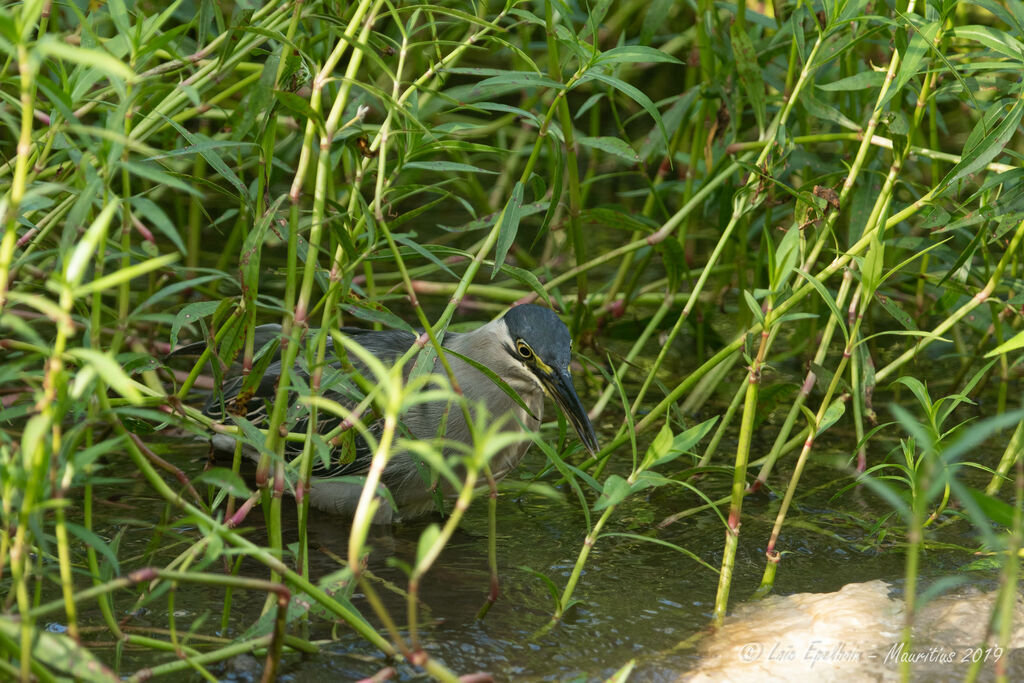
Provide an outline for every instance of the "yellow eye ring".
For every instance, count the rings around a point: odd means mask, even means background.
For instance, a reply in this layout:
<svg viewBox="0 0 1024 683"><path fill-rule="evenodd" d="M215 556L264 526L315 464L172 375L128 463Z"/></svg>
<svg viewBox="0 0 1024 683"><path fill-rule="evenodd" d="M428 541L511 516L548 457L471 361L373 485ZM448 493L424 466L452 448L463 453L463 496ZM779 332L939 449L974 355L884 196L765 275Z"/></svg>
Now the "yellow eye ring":
<svg viewBox="0 0 1024 683"><path fill-rule="evenodd" d="M529 346L524 342L522 340L518 340L516 346L518 352L523 359L529 359L533 357L533 353Z"/></svg>

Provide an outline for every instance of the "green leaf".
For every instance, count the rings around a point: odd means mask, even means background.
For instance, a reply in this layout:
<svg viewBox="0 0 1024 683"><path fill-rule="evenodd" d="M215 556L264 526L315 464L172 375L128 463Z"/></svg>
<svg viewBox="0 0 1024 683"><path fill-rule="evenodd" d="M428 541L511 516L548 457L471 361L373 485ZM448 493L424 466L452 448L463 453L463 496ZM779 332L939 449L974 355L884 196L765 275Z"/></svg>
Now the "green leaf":
<svg viewBox="0 0 1024 683"><path fill-rule="evenodd" d="M411 235L407 234L394 234L393 232L392 236L394 240L432 263L441 270L457 280L458 276L440 259L434 255L431 245L422 245L415 241L415 234Z"/></svg>
<svg viewBox="0 0 1024 683"><path fill-rule="evenodd" d="M749 290L743 290L744 299L749 309L752 313L757 322L763 325L765 321L765 318L760 304L756 300Z"/></svg>
<svg viewBox="0 0 1024 683"><path fill-rule="evenodd" d="M565 175L563 171L565 163L565 157L564 140L557 139L554 135L548 136L549 158L549 168L553 170L553 176L549 193L545 192L545 196L549 196L548 205L531 247L537 244L547 233L561 203L564 189Z"/></svg>
<svg viewBox="0 0 1024 683"><path fill-rule="evenodd" d="M843 91L851 91L869 89L876 89L880 88L885 78L885 73L874 71L865 71L855 75L827 84L818 84L817 87L823 90L836 92Z"/></svg>
<svg viewBox="0 0 1024 683"><path fill-rule="evenodd" d="M654 471L644 471L637 474L634 482L630 489L631 494L647 488L656 488L671 484L677 484L678 482Z"/></svg>
<svg viewBox="0 0 1024 683"><path fill-rule="evenodd" d="M184 182L177 177L164 171L156 162L146 162L140 163L122 159L120 163L122 168L139 177L150 181L156 185L189 194L198 198L203 198L203 192L191 184Z"/></svg>
<svg viewBox="0 0 1024 683"><path fill-rule="evenodd" d="M441 530L439 524L431 523L420 535L417 548L416 563L418 567L423 561L434 546L441 537Z"/></svg>
<svg viewBox="0 0 1024 683"><path fill-rule="evenodd" d="M639 40L640 43L645 44L650 43L655 34L661 34L664 29L670 13L675 5L675 0L652 0L646 3L646 9Z"/></svg>
<svg viewBox="0 0 1024 683"><path fill-rule="evenodd" d="M940 21L927 24L914 32L902 58L896 78L883 100L882 104L887 102L904 87L911 78L916 75L924 58L940 27Z"/></svg>
<svg viewBox="0 0 1024 683"><path fill-rule="evenodd" d="M540 128L542 124L537 115L532 112L507 104L491 102L481 102L472 104L472 109L478 109L486 111L499 111L507 113L512 113L526 121L530 122L538 128Z"/></svg>
<svg viewBox="0 0 1024 683"><path fill-rule="evenodd" d="M25 467L30 469L32 460L35 456L36 448L42 448L42 444L46 440L49 429L49 420L47 416L40 413L37 413L29 419L22 430L21 447L21 452Z"/></svg>
<svg viewBox="0 0 1024 683"><path fill-rule="evenodd" d="M611 86L629 97L639 104L652 118L658 126L666 145L669 145L668 136L663 121L657 108L648 96L635 87L622 80L595 70L590 70L576 83L580 85L591 80L596 80Z"/></svg>
<svg viewBox="0 0 1024 683"><path fill-rule="evenodd" d="M1017 426L1024 415L1024 410L1019 409L1010 412L998 414L975 423L960 433L953 444L942 451L942 458L944 462L950 463L975 450L1001 430Z"/></svg>
<svg viewBox="0 0 1024 683"><path fill-rule="evenodd" d="M220 305L220 301L202 301L189 304L182 308L175 317L171 328L170 341L170 345L172 349L178 345L178 335L182 326L195 323L202 318L208 317L214 313Z"/></svg>
<svg viewBox="0 0 1024 683"><path fill-rule="evenodd" d="M93 255L100 244L104 239L112 219L121 203L116 199L108 203L92 223L78 243L67 262L64 275L68 284L73 288L79 284L84 276L86 267L92 264Z"/></svg>
<svg viewBox="0 0 1024 683"><path fill-rule="evenodd" d="M865 305L881 283L884 260L884 245L879 236L881 230L875 230L872 235L867 252L863 259L862 272L862 282L865 292Z"/></svg>
<svg viewBox="0 0 1024 683"><path fill-rule="evenodd" d="M683 453L689 451L701 441L710 431L718 421L718 416L715 416L676 435L671 446L670 453L674 452ZM663 460L655 464L662 464Z"/></svg>
<svg viewBox="0 0 1024 683"><path fill-rule="evenodd" d="M450 226L438 223L437 227L450 232L459 232L476 230L493 226L502 216L504 212L504 206L501 210L478 218L459 226ZM544 200L523 205L520 211L520 219L545 211L549 208L550 202ZM434 247L435 251L440 253L446 249L453 255L465 256L467 253L448 247ZM393 260L393 256L389 253L379 258Z"/></svg>
<svg viewBox="0 0 1024 683"><path fill-rule="evenodd" d="M1014 524L1015 510L1013 506L992 496L987 495L981 491L966 486L965 490L973 502L983 511L986 522L993 522L1008 528L1012 528Z"/></svg>
<svg viewBox="0 0 1024 683"><path fill-rule="evenodd" d="M446 161L422 161L418 162L409 162L403 165L402 169L420 169L429 170L446 173L451 172L481 173L488 174L497 174L497 172L462 163Z"/></svg>
<svg viewBox="0 0 1024 683"><path fill-rule="evenodd" d="M763 133L765 127L766 111L765 81L757 57L757 53L749 35L744 27L734 22L730 28L730 34L733 51L733 55L739 78L752 108L759 131Z"/></svg>
<svg viewBox="0 0 1024 683"><path fill-rule="evenodd" d="M73 293L76 298L81 298L95 291L108 291L145 274L172 264L180 258L181 254L176 252L152 258L142 262L131 265L113 272L74 288Z"/></svg>
<svg viewBox="0 0 1024 683"><path fill-rule="evenodd" d="M845 413L845 401L835 399L826 410L823 416L815 434L815 439L819 436L840 419Z"/></svg>
<svg viewBox="0 0 1024 683"><path fill-rule="evenodd" d="M923 411L927 414L931 414L933 403L925 385L921 381L914 377L908 376L902 376L893 381L892 385L902 384L910 389L916 398Z"/></svg>
<svg viewBox="0 0 1024 683"><path fill-rule="evenodd" d="M631 146L621 139L614 137L603 136L601 137L581 137L576 140L580 145L605 152L621 158L631 164L639 163L641 160L638 154Z"/></svg>
<svg viewBox="0 0 1024 683"><path fill-rule="evenodd" d="M1024 114L1024 98L1018 97L1013 106L999 125L980 137L980 141L964 151L961 157L961 161L950 171L940 184L940 187L946 187L967 175L975 172L983 168L998 156L1014 134ZM969 137L974 138L977 132L983 131L989 117L985 116L979 122ZM993 107L1004 107L1001 103Z"/></svg>
<svg viewBox="0 0 1024 683"><path fill-rule="evenodd" d="M1008 340L1005 341L994 349L985 354L985 358L991 358L1014 351L1024 347L1024 329Z"/></svg>
<svg viewBox="0 0 1024 683"><path fill-rule="evenodd" d="M171 150L154 155L146 157L146 161L153 161L184 156L192 156L208 149L225 148L243 149L250 150L256 147L253 143L246 143L227 140L207 139L207 140L186 146L182 148Z"/></svg>
<svg viewBox="0 0 1024 683"><path fill-rule="evenodd" d="M719 568L710 564L693 552L685 548L662 539L638 534L622 532L607 532L602 534L600 538L611 537L627 538L642 543L648 543L662 546L680 553L686 556L707 569L717 576L719 573ZM709 506L716 509L715 504L704 496L703 496ZM680 483L676 481L672 483Z"/></svg>
<svg viewBox="0 0 1024 683"><path fill-rule="evenodd" d="M827 121L831 121L844 128L852 130L859 130L859 126L836 108L816 98L813 94L813 88L808 88L800 93L799 102L812 117Z"/></svg>
<svg viewBox="0 0 1024 683"><path fill-rule="evenodd" d="M612 474L605 480L601 494L593 507L594 511L599 511L611 506L615 506L624 500L629 494L631 490L629 483L619 475Z"/></svg>
<svg viewBox="0 0 1024 683"><path fill-rule="evenodd" d="M386 327L410 332L418 336L418 332L404 320L379 303L366 301L360 301L356 303L342 305L341 308L355 317L368 322L379 323Z"/></svg>
<svg viewBox="0 0 1024 683"><path fill-rule="evenodd" d="M511 85L517 88L531 88L544 87L559 90L564 89L564 84L560 83L538 73L526 71L510 71L480 81L472 87L472 91L477 94Z"/></svg>
<svg viewBox="0 0 1024 683"><path fill-rule="evenodd" d="M973 41L979 43L992 50L1012 59L1018 63L1018 68L1024 54L1024 43L1008 33L995 28L979 25L953 27L952 33L957 38Z"/></svg>
<svg viewBox="0 0 1024 683"><path fill-rule="evenodd" d="M581 213L581 223L594 223L606 227L628 231L638 231L644 234L654 232L656 226L644 221L638 216L632 216L616 209L604 207L598 207L589 209L584 209Z"/></svg>
<svg viewBox="0 0 1024 683"><path fill-rule="evenodd" d="M164 236L168 238L179 251L184 254L186 249L178 230L160 206L147 197L135 196L130 200L134 213L143 218L150 224L156 227Z"/></svg>
<svg viewBox="0 0 1024 683"><path fill-rule="evenodd" d="M669 54L648 46L636 45L626 45L610 49L600 54L595 61L595 65L627 62L628 63L656 63L661 62L683 65L680 60Z"/></svg>
<svg viewBox="0 0 1024 683"><path fill-rule="evenodd" d="M106 559L110 566L113 574L120 574L121 570L116 554L102 538L92 531L82 526L69 521L66 524L68 530L76 537L84 543L100 553Z"/></svg>
<svg viewBox="0 0 1024 683"><path fill-rule="evenodd" d="M605 683L627 683L632 672L636 664L636 658L630 660L608 678Z"/></svg>
<svg viewBox="0 0 1024 683"><path fill-rule="evenodd" d="M127 10L123 0L110 0L107 4L109 14L120 36L129 36L131 32L131 27Z"/></svg>
<svg viewBox="0 0 1024 683"><path fill-rule="evenodd" d="M52 677L54 670L65 673L77 680L92 683L117 683L121 680L86 648L76 642L68 636L37 629L33 634L29 656L36 662L43 664ZM19 643L22 627L20 621L5 615L0 615L0 632L8 643Z"/></svg>
<svg viewBox="0 0 1024 683"><path fill-rule="evenodd" d="M204 145L200 150L201 156L216 172L233 186L241 198L250 203L249 189L227 165L213 147ZM207 137L199 133L193 134L176 122L165 116L161 117L187 140L190 145L197 145L210 141Z"/></svg>
<svg viewBox="0 0 1024 683"><path fill-rule="evenodd" d="M108 354L93 349L81 348L68 349L68 354L94 369L109 387L134 404L142 403L143 398L134 383L115 360Z"/></svg>
<svg viewBox="0 0 1024 683"><path fill-rule="evenodd" d="M573 116L573 120L578 120L591 108L600 101L606 97L605 93L596 93L587 98L587 100L578 108L577 108Z"/></svg>
<svg viewBox="0 0 1024 683"><path fill-rule="evenodd" d="M816 422L816 417L814 413L805 405L801 403L799 407L804 416L809 428L813 428Z"/></svg>
<svg viewBox="0 0 1024 683"><path fill-rule="evenodd" d="M670 291L677 291L680 287L684 276L688 272L685 249L679 241L675 239L668 239L661 242L659 248L665 268Z"/></svg>
<svg viewBox="0 0 1024 683"><path fill-rule="evenodd" d="M550 307L555 308L546 289L534 273L526 269L504 264L500 271L530 288L541 299Z"/></svg>
<svg viewBox="0 0 1024 683"><path fill-rule="evenodd" d="M971 405L978 405L968 397L981 380L987 376L990 369L997 361L992 359L977 371L972 378L962 385L959 393L943 397L936 402L942 406L936 412L936 423L940 428L952 412L960 405L964 403Z"/></svg>
<svg viewBox="0 0 1024 683"><path fill-rule="evenodd" d="M503 264L508 252L516 237L520 221L524 190L524 185L522 181L518 181L515 186L507 203L499 218L498 237L495 249L495 263L492 272L492 279L498 272Z"/></svg>
<svg viewBox="0 0 1024 683"><path fill-rule="evenodd" d="M534 575L542 580L547 588L553 600L556 611L561 611L561 602L560 591L554 582L544 574L527 566L519 566L519 569Z"/></svg>
<svg viewBox="0 0 1024 683"><path fill-rule="evenodd" d="M771 289L776 292L782 288L799 258L801 231L794 226L786 231L774 254L774 270L772 274Z"/></svg>
<svg viewBox="0 0 1024 683"><path fill-rule="evenodd" d="M172 284L155 291L152 295L136 306L132 312L131 317L137 316L157 303L177 294L182 291L188 289L194 289L207 282L218 279L222 279L226 277L224 274L218 273L207 275L176 281Z"/></svg>
<svg viewBox="0 0 1024 683"><path fill-rule="evenodd" d="M194 484L204 483L222 489L230 495L240 498L248 498L251 494L251 492L240 475L230 469L222 467L214 467L204 471L193 479Z"/></svg>
<svg viewBox="0 0 1024 683"><path fill-rule="evenodd" d="M837 325L842 332L847 342L849 341L849 332L846 327L845 323L845 319L831 295L822 283L814 276L800 269L796 269L798 273L808 281L818 292L822 299L830 309L833 316L835 317Z"/></svg>
<svg viewBox="0 0 1024 683"><path fill-rule="evenodd" d="M322 135L325 130L324 122L322 115L311 107L307 98L299 96L289 92L278 90L273 90L274 98L284 107L298 116L300 121L303 119L308 120L313 122L318 134Z"/></svg>
<svg viewBox="0 0 1024 683"><path fill-rule="evenodd" d="M870 476L871 469L857 480L864 484L887 503L908 521L912 518L910 509L905 500L896 488L882 479L886 479L889 477L880 477Z"/></svg>
<svg viewBox="0 0 1024 683"><path fill-rule="evenodd" d="M589 504L575 474L578 470L564 461L557 452L556 448L535 432L533 441L540 449L573 490L579 503L585 519L585 526L589 533L591 522ZM591 478L591 482L595 483L594 490L601 490Z"/></svg>
<svg viewBox="0 0 1024 683"><path fill-rule="evenodd" d="M646 451L641 469L645 469L668 453L673 441L673 435L668 424L664 423Z"/></svg>
<svg viewBox="0 0 1024 683"><path fill-rule="evenodd" d="M919 229L924 230L932 230L949 224L951 220L951 214L939 206L934 206L919 225Z"/></svg>
<svg viewBox="0 0 1024 683"><path fill-rule="evenodd" d="M915 331L919 330L918 329L912 317L908 314L894 301L888 297L875 292L875 300L898 322L906 329Z"/></svg>
<svg viewBox="0 0 1024 683"><path fill-rule="evenodd" d="M48 33L39 40L36 46L37 51L47 57L54 57L92 69L100 71L111 77L120 81L129 81L135 79L136 75L129 66L107 53L97 49L75 46L65 42Z"/></svg>

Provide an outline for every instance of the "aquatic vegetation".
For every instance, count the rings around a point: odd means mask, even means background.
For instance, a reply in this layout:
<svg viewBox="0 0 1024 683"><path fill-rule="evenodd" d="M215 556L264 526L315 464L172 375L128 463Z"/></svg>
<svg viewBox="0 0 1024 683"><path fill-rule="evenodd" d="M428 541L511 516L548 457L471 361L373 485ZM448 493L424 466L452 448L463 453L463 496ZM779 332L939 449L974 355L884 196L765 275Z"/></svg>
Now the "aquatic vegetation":
<svg viewBox="0 0 1024 683"><path fill-rule="evenodd" d="M898 557L906 585L902 647L911 652L916 600L947 585L921 558L942 549L1004 586L994 609L1000 647L1010 647L1021 544L1024 424L1014 389L1023 339L1020 290L1024 200L1020 178L1024 15L1018 2L891 1L495 3L223 3L181 0L167 6L116 0L84 6L31 1L0 7L0 353L0 677L136 679L188 671L208 679L256 652L267 680L304 655L319 656L348 637L373 651L354 676L393 664L449 681L457 674L429 608L430 582L449 555L472 545L455 541L486 496L487 574L479 599L483 619L506 581L551 593L553 609L518 609L536 643L571 631L611 563L663 552L716 624L752 585L740 559L750 550L766 593L813 533L852 552ZM585 452L564 415L530 433L537 466L497 483L489 466L510 437L461 393L443 340L527 301L557 309L574 339L571 371L600 436L598 453ZM309 494L315 469L352 455L362 442L372 452L369 485L394 451L415 451L428 483L448 483L448 516L414 529L414 546L390 558L397 575L378 575L389 542L374 530L371 494L352 523L329 521L345 550L318 538ZM560 502L558 539L528 539L534 550L501 562L501 546L524 542L498 508L517 504L500 490ZM344 326L427 332L403 352L398 368L380 363L356 379ZM448 402L435 440L408 440L399 416L422 400ZM200 408L234 376L236 414L221 426ZM215 432L235 448L229 459L207 466L190 448ZM585 651L578 658L619 681L643 663L625 655L598 663ZM451 413L464 416L471 439L441 440ZM203 341L197 359L167 358L173 347ZM260 453L254 472L243 468L242 447ZM206 610L197 616L181 605L198 594ZM698 540L677 530L711 528ZM276 378L256 393L269 365Z"/></svg>

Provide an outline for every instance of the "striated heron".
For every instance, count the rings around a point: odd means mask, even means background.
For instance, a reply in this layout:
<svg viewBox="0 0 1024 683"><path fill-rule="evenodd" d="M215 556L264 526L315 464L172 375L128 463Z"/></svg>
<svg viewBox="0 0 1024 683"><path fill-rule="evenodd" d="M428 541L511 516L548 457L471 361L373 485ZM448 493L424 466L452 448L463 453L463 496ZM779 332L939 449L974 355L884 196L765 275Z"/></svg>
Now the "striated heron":
<svg viewBox="0 0 1024 683"><path fill-rule="evenodd" d="M572 424L586 448L592 453L598 450L596 434L570 376L571 339L567 327L551 309L529 304L512 307L504 316L468 333L446 333L444 347L486 366L516 392L529 409L529 414L484 373L452 354L446 357L470 406L483 402L489 415L496 419L507 418L508 430L536 430L542 417L545 393L553 399ZM427 513L435 507L433 489L416 456L404 450L393 453L381 478L398 510L384 501L373 521L388 524L399 516L408 520ZM366 474L373 455L361 438L356 437L354 458L344 463L333 457L330 468L318 461L309 493L311 506L330 513L353 516L362 488L359 482L335 478ZM239 400L244 378L239 376L230 379L208 401L203 412L217 420L242 413L254 426L266 426L267 402L274 399L281 366L279 355L268 366L251 395ZM405 434L414 439L429 440L437 437L440 424L446 420L445 439L467 443L472 439L462 411L450 408L447 401L431 401L414 404L399 415ZM341 331L385 364L392 364L416 342L415 334L404 331L374 331L343 327ZM521 441L505 447L489 461L494 478L500 479L516 467L529 447L529 441ZM280 336L279 325L260 325L255 338L257 348ZM237 440L227 434L215 434L212 439L215 450L232 451ZM330 388L323 395L351 406L356 402L352 395ZM317 421L322 434L340 423L338 417ZM205 345L204 341L175 350L174 355L200 351ZM370 378L370 374L354 355L350 358L357 371ZM308 382L309 373L298 365L293 374ZM301 433L307 427L303 417L290 428ZM302 446L289 444L289 456ZM328 339L328 353L333 355L333 343ZM433 372L442 372L437 360ZM379 422L370 429L380 431Z"/></svg>

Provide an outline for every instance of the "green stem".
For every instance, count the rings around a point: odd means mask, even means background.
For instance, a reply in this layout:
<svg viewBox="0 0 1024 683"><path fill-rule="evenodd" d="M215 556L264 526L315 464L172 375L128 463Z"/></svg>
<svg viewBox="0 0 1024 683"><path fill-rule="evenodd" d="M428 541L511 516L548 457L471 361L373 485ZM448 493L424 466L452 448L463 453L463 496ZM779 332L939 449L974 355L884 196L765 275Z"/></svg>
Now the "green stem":
<svg viewBox="0 0 1024 683"><path fill-rule="evenodd" d="M778 330L772 326L771 300L768 301L768 310L765 314L765 327L762 333L757 355L748 369L746 391L743 414L733 469L733 479L725 542L713 617L713 623L719 626L724 622L733 575L742 514L742 506L746 484L746 476L757 411L760 380L763 364L772 339Z"/></svg>

